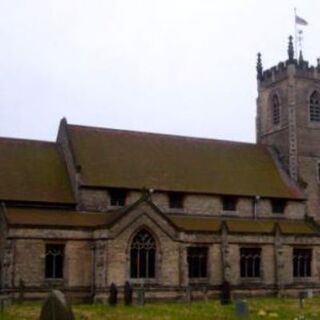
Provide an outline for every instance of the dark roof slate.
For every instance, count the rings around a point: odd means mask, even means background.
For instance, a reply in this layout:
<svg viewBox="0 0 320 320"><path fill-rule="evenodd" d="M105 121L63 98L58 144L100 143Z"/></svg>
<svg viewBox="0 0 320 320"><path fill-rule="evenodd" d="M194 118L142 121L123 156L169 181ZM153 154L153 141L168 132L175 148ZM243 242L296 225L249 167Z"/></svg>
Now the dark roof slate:
<svg viewBox="0 0 320 320"><path fill-rule="evenodd" d="M87 127L72 125L67 126L76 163L81 166L81 180L83 185L99 187L116 187L137 189L144 188L168 191L176 191L192 193L225 194L248 196L276 197L292 199L301 199L305 197L300 190L281 175L267 147L262 145L177 136Z"/></svg>
<svg viewBox="0 0 320 320"><path fill-rule="evenodd" d="M220 233L223 223L225 223L229 232L239 234L274 234L276 225L279 225L281 233L285 235L302 235L315 236L319 235L319 231L312 225L303 220L299 221L256 220L248 219L228 219L216 217L208 217L192 215L193 216L179 215L167 215L168 219L172 222L174 226L180 230L187 232L203 232ZM124 215L123 211L109 212L80 212L68 210L30 208L20 208L10 207L5 209L5 216L7 221L10 226L60 228L88 228L92 229L110 226Z"/></svg>
<svg viewBox="0 0 320 320"><path fill-rule="evenodd" d="M60 203L73 203L74 200L64 161L58 151L55 143L16 139L0 138L0 200L19 201L45 202Z"/></svg>
<svg viewBox="0 0 320 320"><path fill-rule="evenodd" d="M104 226L109 224L118 217L119 213L109 213L89 212L83 213L70 210L47 209L23 208L6 208L5 214L9 225L15 225L41 227L54 227L83 228L92 228Z"/></svg>

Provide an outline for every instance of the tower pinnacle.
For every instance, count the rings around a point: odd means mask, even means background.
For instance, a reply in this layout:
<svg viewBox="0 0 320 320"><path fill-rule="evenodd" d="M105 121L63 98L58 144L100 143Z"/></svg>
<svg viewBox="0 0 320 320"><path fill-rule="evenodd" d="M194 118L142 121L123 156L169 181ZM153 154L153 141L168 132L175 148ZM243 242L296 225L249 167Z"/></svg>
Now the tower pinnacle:
<svg viewBox="0 0 320 320"><path fill-rule="evenodd" d="M257 73L257 78L258 80L262 80L263 78L263 68L261 56L261 55L260 51L257 55L257 63L256 67Z"/></svg>
<svg viewBox="0 0 320 320"><path fill-rule="evenodd" d="M290 63L291 61L291 64L294 60L294 49L293 42L293 38L290 34L289 38L288 51L288 59Z"/></svg>

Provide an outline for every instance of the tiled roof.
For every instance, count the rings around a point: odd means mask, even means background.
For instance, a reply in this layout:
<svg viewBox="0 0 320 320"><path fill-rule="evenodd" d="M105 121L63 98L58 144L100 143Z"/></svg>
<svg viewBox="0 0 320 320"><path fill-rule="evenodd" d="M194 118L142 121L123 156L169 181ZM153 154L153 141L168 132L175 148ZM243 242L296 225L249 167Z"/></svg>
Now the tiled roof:
<svg viewBox="0 0 320 320"><path fill-rule="evenodd" d="M314 234L315 232L315 228L311 225L306 223L302 223L294 221L288 221L284 222L279 222L279 224L280 230L282 234L290 235L303 234Z"/></svg>
<svg viewBox="0 0 320 320"><path fill-rule="evenodd" d="M215 140L155 134L67 125L68 131L76 164L81 166L81 180L83 185L102 187L115 187L139 189L144 188L167 191L178 191L192 193L230 194L235 195L271 197L276 197L292 199L303 199L303 193L296 187L283 178L266 146L246 143L239 143Z"/></svg>
<svg viewBox="0 0 320 320"><path fill-rule="evenodd" d="M168 215L169 219L179 228L185 231L193 231L218 232L221 230L222 220L220 219L208 217L198 217L192 216L172 215Z"/></svg>
<svg viewBox="0 0 320 320"><path fill-rule="evenodd" d="M223 223L225 223L230 233L259 234L273 234L278 223L281 233L285 235L318 235L319 233L312 225L303 220L299 221L256 220L248 219L229 219L214 217L202 216L172 215L167 216L178 229L187 232L205 232L220 233ZM125 211L109 212L102 213L94 212L78 212L70 210L47 209L33 208L20 208L10 207L5 209L5 214L8 224L12 226L21 226L25 227L30 226L35 227L89 228L93 229L103 227L107 227L119 219L123 215Z"/></svg>
<svg viewBox="0 0 320 320"><path fill-rule="evenodd" d="M228 219L216 217L200 216L172 215L168 216L175 225L180 229L187 232L212 232L216 233L220 231L223 223L225 223L228 230L231 233L271 234L275 232L276 225L279 224L281 233L287 235L293 234L298 235L318 235L319 233L317 229L312 225L303 220L299 221L282 221L262 219L252 220L254 219L244 219L240 218L236 219Z"/></svg>
<svg viewBox="0 0 320 320"><path fill-rule="evenodd" d="M8 208L5 210L7 222L11 225L50 227L57 227L80 228L92 228L109 225L114 219L118 217L118 213L96 213L92 212L80 213L75 211L69 210L46 209L24 208Z"/></svg>
<svg viewBox="0 0 320 320"><path fill-rule="evenodd" d="M274 231L275 223L274 221L264 220L243 220L237 219L239 220L227 220L227 225L229 232L234 233L273 233Z"/></svg>
<svg viewBox="0 0 320 320"><path fill-rule="evenodd" d="M66 203L73 203L74 201L64 162L58 151L55 143L44 142L14 139L0 138L0 200L45 202Z"/></svg>

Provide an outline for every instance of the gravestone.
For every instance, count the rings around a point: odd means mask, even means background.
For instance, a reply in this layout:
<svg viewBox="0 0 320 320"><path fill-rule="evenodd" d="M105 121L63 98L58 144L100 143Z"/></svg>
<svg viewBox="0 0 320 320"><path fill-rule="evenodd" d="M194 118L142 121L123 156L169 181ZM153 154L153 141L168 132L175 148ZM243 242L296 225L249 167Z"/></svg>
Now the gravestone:
<svg viewBox="0 0 320 320"><path fill-rule="evenodd" d="M202 291L203 293L203 300L206 302L208 302L208 287L206 286L204 286Z"/></svg>
<svg viewBox="0 0 320 320"><path fill-rule="evenodd" d="M1 294L0 297L0 313L5 311L5 309L11 304L11 300L8 295ZM1 315L0 317L1 319Z"/></svg>
<svg viewBox="0 0 320 320"><path fill-rule="evenodd" d="M186 288L186 302L189 304L193 303L192 302L192 290L191 286L188 285Z"/></svg>
<svg viewBox="0 0 320 320"><path fill-rule="evenodd" d="M249 311L247 302L243 300L237 300L235 304L235 313L236 317L238 317L245 318L249 316Z"/></svg>
<svg viewBox="0 0 320 320"><path fill-rule="evenodd" d="M138 289L137 294L137 301L138 305L144 305L145 303L145 290L143 285Z"/></svg>
<svg viewBox="0 0 320 320"><path fill-rule="evenodd" d="M115 306L117 303L117 297L118 291L116 286L113 282L110 287L109 294L109 303L111 306Z"/></svg>
<svg viewBox="0 0 320 320"><path fill-rule="evenodd" d="M129 282L128 281L125 283L124 290L124 303L127 307L128 306L132 305L132 302L133 290Z"/></svg>
<svg viewBox="0 0 320 320"><path fill-rule="evenodd" d="M304 307L304 301L306 297L307 299L307 292L305 291L300 291L299 294L299 304L301 309L305 308Z"/></svg>
<svg viewBox="0 0 320 320"><path fill-rule="evenodd" d="M75 318L70 305L67 302L65 296L61 291L57 290L52 290L43 304L39 320L75 320Z"/></svg>
<svg viewBox="0 0 320 320"><path fill-rule="evenodd" d="M19 290L18 303L21 304L24 302L25 286L24 282L21 278L19 281L19 285L18 290Z"/></svg>
<svg viewBox="0 0 320 320"><path fill-rule="evenodd" d="M221 286L220 301L222 305L226 305L231 303L231 289L230 284L229 282L225 280L222 284Z"/></svg>

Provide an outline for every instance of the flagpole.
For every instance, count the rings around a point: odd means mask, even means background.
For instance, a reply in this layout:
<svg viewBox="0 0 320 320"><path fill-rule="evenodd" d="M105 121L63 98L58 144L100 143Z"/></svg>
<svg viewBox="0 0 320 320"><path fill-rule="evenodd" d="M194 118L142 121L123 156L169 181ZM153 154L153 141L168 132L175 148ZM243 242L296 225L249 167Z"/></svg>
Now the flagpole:
<svg viewBox="0 0 320 320"><path fill-rule="evenodd" d="M297 11L295 7L294 9L294 24L295 40L294 38L295 42L294 40L295 46L295 50L294 54L296 58L298 57L297 46L297 22L296 24Z"/></svg>

